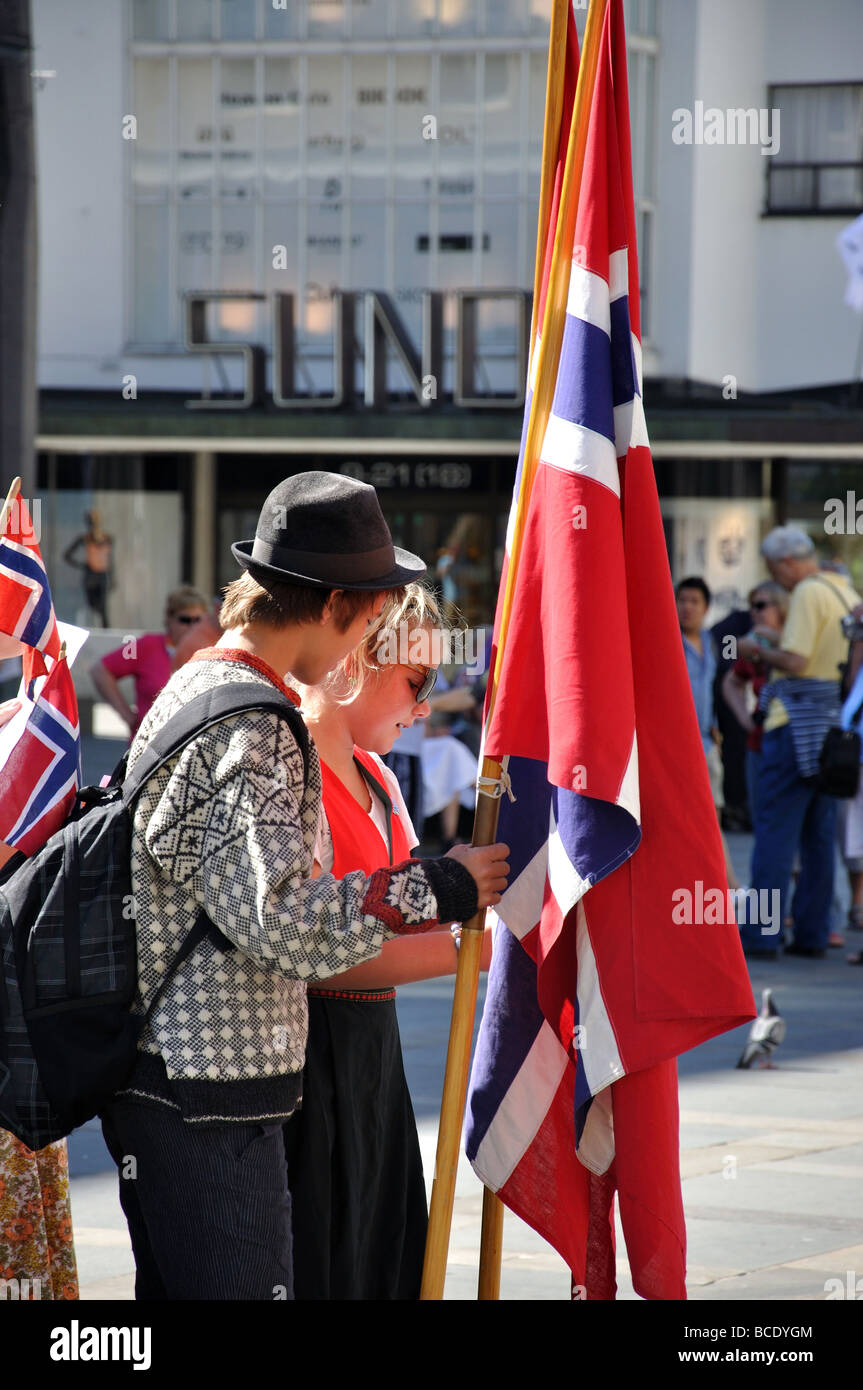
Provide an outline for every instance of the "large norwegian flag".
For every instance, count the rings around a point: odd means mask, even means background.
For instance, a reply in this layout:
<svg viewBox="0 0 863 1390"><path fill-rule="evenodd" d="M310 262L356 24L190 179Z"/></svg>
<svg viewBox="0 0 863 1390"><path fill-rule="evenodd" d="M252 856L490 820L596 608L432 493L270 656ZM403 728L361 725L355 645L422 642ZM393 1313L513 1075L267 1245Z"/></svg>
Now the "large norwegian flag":
<svg viewBox="0 0 863 1390"><path fill-rule="evenodd" d="M497 668L490 684L483 752L507 768L516 802L502 801L498 837L511 847L512 879L497 911L493 960L471 1081L467 1130L467 1154L486 1185L562 1253L581 1297L615 1296L614 1198L617 1194L634 1286L646 1298L685 1298L685 1232L678 1165L677 1054L751 1018L755 1009L732 912L721 925L676 925L673 893L727 887L717 823L682 650L642 405L639 296L632 188L624 27L621 0L609 0L602 27L595 82L580 130L569 131L578 60L572 12L567 15L566 61L551 53L550 71L564 74L556 119L546 123L537 303L524 431L496 620ZM578 200L571 187L570 142L586 140ZM535 456L531 458L531 417L545 398Z"/></svg>
<svg viewBox="0 0 863 1390"><path fill-rule="evenodd" d="M35 700L25 727L0 771L0 840L28 856L37 852L64 823L72 807L81 778L80 735L76 696L66 658L55 662Z"/></svg>
<svg viewBox="0 0 863 1390"><path fill-rule="evenodd" d="M56 659L59 655L60 640L45 568L27 505L23 498L17 496L12 502L0 539L0 631L19 639L25 646L23 662L25 686L29 693L33 679L48 672L43 655Z"/></svg>

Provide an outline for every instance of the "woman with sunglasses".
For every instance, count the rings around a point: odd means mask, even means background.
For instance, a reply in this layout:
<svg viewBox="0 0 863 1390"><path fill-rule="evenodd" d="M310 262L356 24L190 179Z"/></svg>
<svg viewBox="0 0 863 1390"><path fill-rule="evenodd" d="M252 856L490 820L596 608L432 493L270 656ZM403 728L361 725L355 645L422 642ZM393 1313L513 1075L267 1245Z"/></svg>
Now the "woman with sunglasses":
<svg viewBox="0 0 863 1390"><path fill-rule="evenodd" d="M127 639L121 647L109 653L90 667L90 675L97 692L120 716L128 726L130 741L134 736L153 702L172 674L172 661L179 643L206 617L209 602L202 592L191 586L183 586L167 595L163 632L145 634ZM134 708L128 701L118 682L128 677L133 680L135 692Z"/></svg>
<svg viewBox="0 0 863 1390"><path fill-rule="evenodd" d="M425 1190L416 1126L403 1067L395 1004L395 985L456 973L457 945L450 929L385 942L379 957L308 989L309 1026L302 1108L290 1125L288 1157L293 1207L295 1297L299 1300L413 1300L419 1295L427 1220ZM316 870L340 876L360 868L366 873L408 857L417 841L397 782L378 755L388 753L401 728L427 717L436 670L423 664L378 664L384 633L436 628L442 620L432 593L412 583L386 609L379 624L321 687L300 687L303 713L321 758L324 821L316 855Z"/></svg>
<svg viewBox="0 0 863 1390"><path fill-rule="evenodd" d="M755 704L770 675L769 650L778 643L788 610L790 593L775 582L767 581L749 592L749 605L753 626L749 634L738 642L738 658L724 676L722 694L741 725L748 733L746 760L746 777L751 816L754 824L761 753L762 728L754 719L747 703L747 692L750 685Z"/></svg>

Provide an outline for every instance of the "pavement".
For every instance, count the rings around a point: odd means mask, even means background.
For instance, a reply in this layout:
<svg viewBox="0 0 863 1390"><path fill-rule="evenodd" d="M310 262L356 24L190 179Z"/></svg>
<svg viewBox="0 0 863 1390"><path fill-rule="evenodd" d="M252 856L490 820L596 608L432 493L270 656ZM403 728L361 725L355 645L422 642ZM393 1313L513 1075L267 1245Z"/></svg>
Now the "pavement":
<svg viewBox="0 0 863 1390"><path fill-rule="evenodd" d="M691 1301L750 1300L814 1301L863 1285L863 972L846 965L844 951L832 950L823 961L784 957L775 962L749 962L755 998L769 984L788 1029L772 1069L735 1070L749 1026L714 1039L680 1058L681 1166L688 1235L688 1293ZM117 1178L96 1122L69 1137L73 1219L82 1299L132 1299L134 1266L125 1223L117 1197ZM451 1010L452 982L444 979L400 988L398 1006L407 1074L416 1114L428 1183L433 1173L441 1089ZM507 1213L504 1223L501 1300L569 1300L569 1273L561 1258L525 1225ZM445 1294L445 1300L475 1300L482 1201L482 1188L463 1158L458 1175ZM751 835L727 836L740 879L746 881ZM618 1237L618 1298L634 1300L623 1239ZM863 947L863 936L851 936L848 947Z"/></svg>

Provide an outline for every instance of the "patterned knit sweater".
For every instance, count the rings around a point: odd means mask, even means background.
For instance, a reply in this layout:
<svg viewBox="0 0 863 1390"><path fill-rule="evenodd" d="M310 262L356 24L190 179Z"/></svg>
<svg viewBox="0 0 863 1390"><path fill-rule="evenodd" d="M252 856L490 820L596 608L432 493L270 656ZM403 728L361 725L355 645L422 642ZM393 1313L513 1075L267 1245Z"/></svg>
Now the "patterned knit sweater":
<svg viewBox="0 0 863 1390"><path fill-rule="evenodd" d="M330 875L310 879L321 797L320 763L312 743L305 790L302 757L287 721L270 712L245 712L204 731L144 786L135 810L131 862L139 962L137 1010L143 1013L200 907L238 949L224 951L207 938L177 970L141 1037L136 1068L123 1096L178 1108L186 1120L202 1123L287 1117L299 1104L307 1028L306 981L331 976L379 953L384 935L428 930L443 921L464 920L477 908L474 880L457 860L411 861L366 876L353 872L339 882ZM131 769L147 742L179 708L196 695L225 682L249 681L286 690L268 665L244 653L211 648L177 672L157 698L134 741L128 762Z"/></svg>

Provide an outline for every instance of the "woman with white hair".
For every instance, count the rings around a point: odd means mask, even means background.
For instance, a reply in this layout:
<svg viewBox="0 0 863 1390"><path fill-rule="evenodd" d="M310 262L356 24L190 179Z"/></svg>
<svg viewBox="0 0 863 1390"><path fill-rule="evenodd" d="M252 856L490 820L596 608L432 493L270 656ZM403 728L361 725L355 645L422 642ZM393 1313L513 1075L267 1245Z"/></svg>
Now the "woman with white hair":
<svg viewBox="0 0 863 1390"><path fill-rule="evenodd" d="M820 751L829 728L838 721L840 669L848 651L841 618L861 600L842 574L819 572L812 539L795 527L779 527L766 536L761 549L773 579L790 593L789 607L779 644L768 653L773 676L761 693L759 705L764 714L762 754L755 819L751 888L780 892L782 923L793 917L794 941L784 947L787 955L823 957L830 937L830 909L834 883L836 800L820 791L817 778ZM746 954L775 956L783 943L783 930L751 922L741 927L741 938ZM743 638L738 645L739 655L749 660L763 652L755 638ZM794 856L799 851L801 867L789 912L788 899Z"/></svg>
<svg viewBox="0 0 863 1390"><path fill-rule="evenodd" d="M403 1067L395 1004L395 985L456 973L458 929L388 940L377 958L308 988L309 1024L302 1109L291 1121L288 1158L293 1209L295 1299L301 1300L413 1300L419 1296L427 1221L425 1191L417 1131ZM303 714L321 759L324 821L316 850L316 872L331 872L338 878L360 868L366 873L407 858L417 841L399 786L379 755L388 752L401 729L427 717L436 671L431 664L431 630L440 626L441 616L433 594L414 582L386 607L379 623L320 687L300 687ZM386 660L388 650L408 662ZM464 846L450 852L459 858Z"/></svg>

